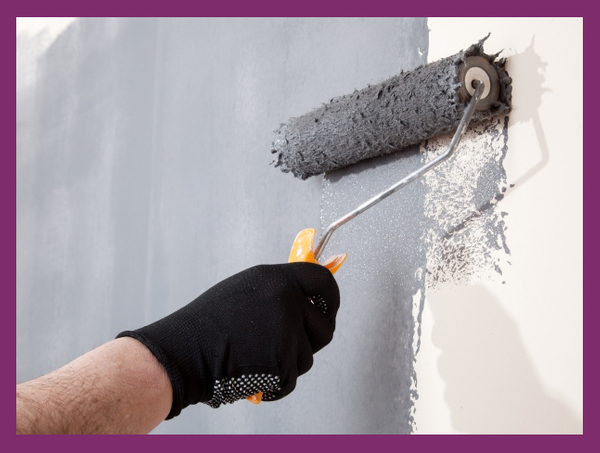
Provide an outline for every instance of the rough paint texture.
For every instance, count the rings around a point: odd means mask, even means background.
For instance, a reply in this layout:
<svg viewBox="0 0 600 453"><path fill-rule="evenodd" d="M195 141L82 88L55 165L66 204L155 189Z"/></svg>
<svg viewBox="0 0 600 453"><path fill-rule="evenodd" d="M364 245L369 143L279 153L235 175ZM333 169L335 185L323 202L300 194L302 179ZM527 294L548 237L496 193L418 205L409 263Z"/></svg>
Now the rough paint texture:
<svg viewBox="0 0 600 453"><path fill-rule="evenodd" d="M504 217L508 214L499 209L498 202L502 200L507 187L506 176L503 163L507 151L508 127L508 115L473 126L466 134L456 155L446 164L438 167L424 177L428 189L425 199L424 211L429 228L424 229L422 239L427 248L426 287L436 287L443 283L466 284L475 279L493 279L502 277L502 265L507 263L510 252L506 242ZM420 151L431 158L445 150L451 138L447 136L425 143Z"/></svg>
<svg viewBox="0 0 600 453"><path fill-rule="evenodd" d="M484 39L465 50L438 61L395 76L383 82L345 96L335 98L320 108L290 121L279 128L275 133L272 150L277 159L275 165L285 172L291 172L297 177L304 179L321 173L338 169L365 159L398 151L426 140L455 130L463 114L466 104L458 95L459 82L458 67L468 56L479 55L485 57L495 66L499 74L500 94L498 101L488 110L475 113L472 122L476 123L509 111L511 100L511 79L504 70L505 59L496 60L496 55L486 55L483 51Z"/></svg>

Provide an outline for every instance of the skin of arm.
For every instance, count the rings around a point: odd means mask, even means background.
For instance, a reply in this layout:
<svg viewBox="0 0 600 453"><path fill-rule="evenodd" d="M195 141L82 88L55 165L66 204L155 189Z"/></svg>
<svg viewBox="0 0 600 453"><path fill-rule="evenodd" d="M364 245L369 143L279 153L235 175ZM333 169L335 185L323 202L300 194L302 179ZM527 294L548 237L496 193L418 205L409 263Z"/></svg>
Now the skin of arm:
<svg viewBox="0 0 600 453"><path fill-rule="evenodd" d="M87 353L64 366L42 377L17 385L17 434L141 434L148 433L164 420L170 411L173 397L171 383L164 368L147 348L135 339L126 337L113 340Z"/></svg>

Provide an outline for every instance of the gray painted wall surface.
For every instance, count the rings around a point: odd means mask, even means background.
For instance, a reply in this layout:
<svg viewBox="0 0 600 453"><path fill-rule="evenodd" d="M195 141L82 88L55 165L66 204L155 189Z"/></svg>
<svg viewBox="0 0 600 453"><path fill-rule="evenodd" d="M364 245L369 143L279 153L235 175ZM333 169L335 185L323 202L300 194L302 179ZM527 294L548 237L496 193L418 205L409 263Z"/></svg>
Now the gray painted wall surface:
<svg viewBox="0 0 600 453"><path fill-rule="evenodd" d="M18 94L17 211L17 382L49 372L115 336L119 331L140 327L174 311L223 278L255 264L284 262L296 233L305 227L318 227L378 190L421 159L418 151L368 164L358 180L354 168L343 174L300 181L273 168L269 151L273 131L290 117L300 115L335 97L426 62L428 40L427 19L91 19L75 21L42 56L35 84ZM412 303L417 288L410 277L422 251L412 248L420 236L411 214L423 192L417 183L379 212L395 212L357 221L355 228L336 233L326 254L342 246L351 256L338 275L343 299L333 343L316 355L313 370L299 379L297 389L283 401L255 406L242 402L215 410L201 404L185 410L180 417L160 425L155 433L398 433L411 432L414 325ZM399 239L409 245L396 249Z"/></svg>

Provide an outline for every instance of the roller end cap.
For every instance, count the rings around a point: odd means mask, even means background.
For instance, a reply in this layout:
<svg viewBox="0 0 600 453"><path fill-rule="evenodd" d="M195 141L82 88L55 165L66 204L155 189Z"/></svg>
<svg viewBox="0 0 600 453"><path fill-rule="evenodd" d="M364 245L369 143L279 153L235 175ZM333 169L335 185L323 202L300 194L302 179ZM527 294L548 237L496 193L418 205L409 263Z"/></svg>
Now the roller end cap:
<svg viewBox="0 0 600 453"><path fill-rule="evenodd" d="M479 56L470 56L459 66L459 79L460 83L459 94L464 101L468 102L475 90L475 81L481 81L484 85L484 89L481 98L476 105L476 111L484 111L490 109L494 103L498 101L500 89L497 70L486 58Z"/></svg>

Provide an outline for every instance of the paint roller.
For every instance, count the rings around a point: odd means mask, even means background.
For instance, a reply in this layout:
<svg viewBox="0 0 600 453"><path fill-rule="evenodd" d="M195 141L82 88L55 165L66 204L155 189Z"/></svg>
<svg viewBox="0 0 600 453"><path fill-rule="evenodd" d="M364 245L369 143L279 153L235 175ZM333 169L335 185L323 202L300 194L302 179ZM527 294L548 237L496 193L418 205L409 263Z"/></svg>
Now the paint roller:
<svg viewBox="0 0 600 453"><path fill-rule="evenodd" d="M440 135L455 132L446 151L328 226L322 234L317 246L313 248L315 229L305 229L296 236L288 262L302 261L322 264L335 274L346 258L346 254L332 256L321 263L320 258L331 235L338 228L451 157L469 125L487 120L509 111L511 104L511 80L504 68L506 60L484 53L483 45L486 38L454 55L400 74L351 94L335 98L328 103L302 116L292 119L275 131L272 152L276 157L275 166L302 179L348 166L363 160L399 151ZM262 399L260 394L247 398L257 404Z"/></svg>
<svg viewBox="0 0 600 453"><path fill-rule="evenodd" d="M312 247L310 230L301 232L298 237L299 245L294 244L290 259L317 262L332 233L342 225L432 169L452 155L468 125L487 120L511 110L511 79L504 68L506 59L484 53L483 47L486 37L467 49L451 56L397 75L378 84L332 100L318 109L291 120L276 130L271 152L276 155L275 166L301 179L336 170L369 158L400 151L429 139L455 131L453 139L445 152L333 223L324 231L312 255L307 249ZM326 262L328 268L341 265L337 259L333 264Z"/></svg>

